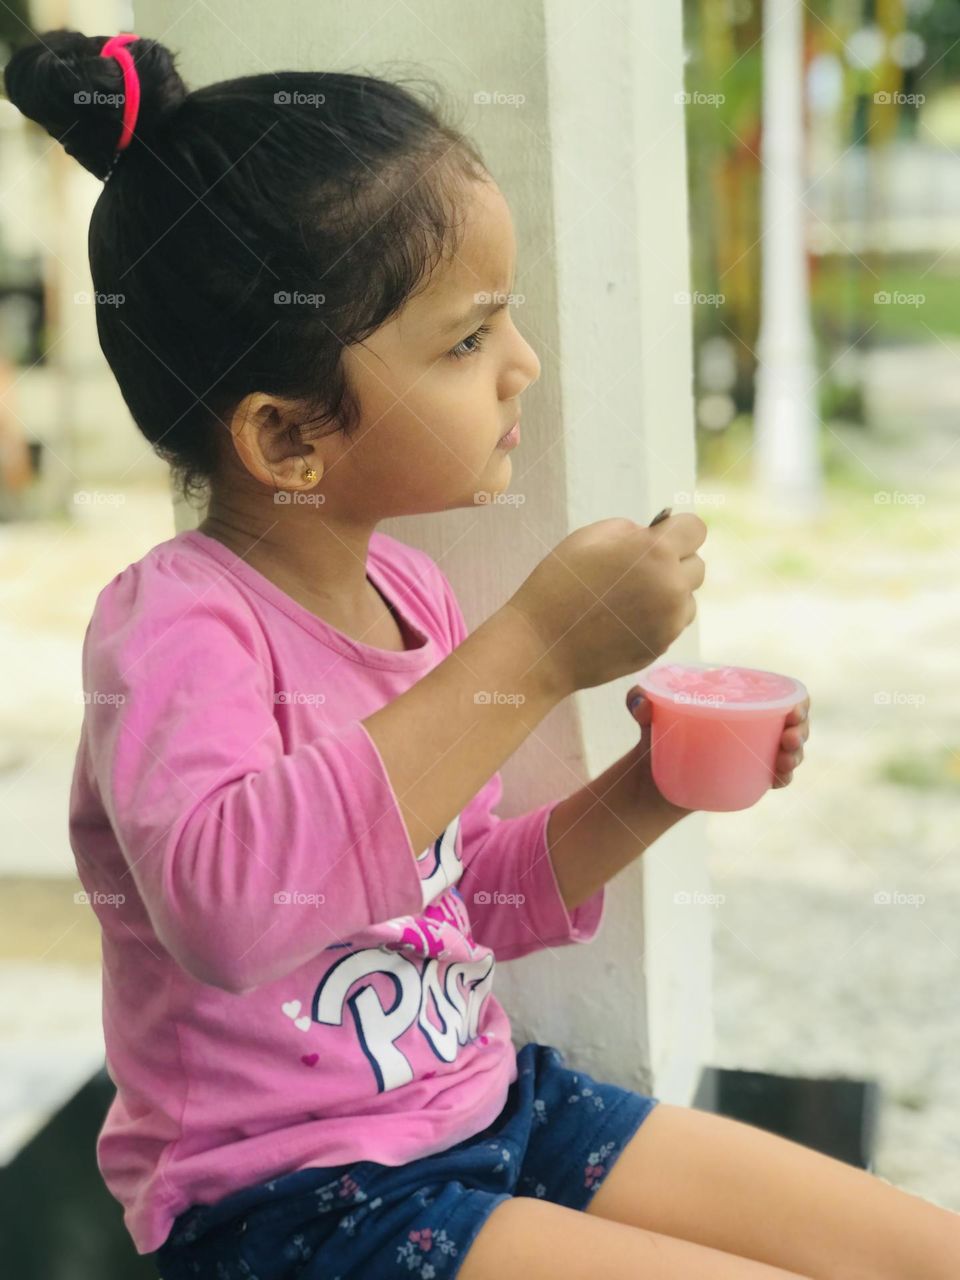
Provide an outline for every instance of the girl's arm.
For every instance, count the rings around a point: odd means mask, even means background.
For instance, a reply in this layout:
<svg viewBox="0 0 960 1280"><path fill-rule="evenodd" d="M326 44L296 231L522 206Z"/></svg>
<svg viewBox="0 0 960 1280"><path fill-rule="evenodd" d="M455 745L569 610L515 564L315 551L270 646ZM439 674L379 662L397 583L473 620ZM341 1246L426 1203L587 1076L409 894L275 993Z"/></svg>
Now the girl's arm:
<svg viewBox="0 0 960 1280"><path fill-rule="evenodd" d="M558 686L540 644L508 603L467 636L465 625L451 654L416 684L363 721L379 752L392 783L412 848L424 849L470 801L568 691Z"/></svg>
<svg viewBox="0 0 960 1280"><path fill-rule="evenodd" d="M516 959L544 949L592 941L602 925L605 903L602 887L575 908L566 906L549 853L546 838L548 818L560 801L549 801L521 815L503 819L493 812L502 796L502 780L497 772L462 814L461 825L464 872L457 887L468 908L473 939L495 951L498 960Z"/></svg>
<svg viewBox="0 0 960 1280"><path fill-rule="evenodd" d="M693 811L673 805L657 789L650 771L648 750L641 741L600 775L552 808L545 837L566 908L572 911L593 896L608 881L641 854L668 829Z"/></svg>
<svg viewBox="0 0 960 1280"><path fill-rule="evenodd" d="M207 983L238 993L279 978L355 932L395 917L421 913L424 899L416 854L426 849L561 696L537 666L529 637L506 610L495 616L414 687L372 716L333 728L286 754L273 708L273 668L262 635L229 584L210 583L209 574L185 559L130 565L101 592L84 644L84 683L87 699L80 764L104 807L126 863L116 888L131 876L157 938L187 972ZM521 692L525 702L476 702L476 690ZM85 831L78 856L88 853L96 837Z"/></svg>

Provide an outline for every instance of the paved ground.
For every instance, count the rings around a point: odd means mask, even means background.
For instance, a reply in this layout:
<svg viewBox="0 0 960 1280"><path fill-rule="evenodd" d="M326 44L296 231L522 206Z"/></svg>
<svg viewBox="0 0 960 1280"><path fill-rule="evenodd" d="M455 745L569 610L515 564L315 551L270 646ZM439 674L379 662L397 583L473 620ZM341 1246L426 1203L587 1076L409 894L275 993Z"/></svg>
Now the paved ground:
<svg viewBox="0 0 960 1280"><path fill-rule="evenodd" d="M166 489L160 485L151 488L88 492L92 500L76 504L69 520L0 524L0 669L18 677L0 682L0 874L59 875L71 874L74 862L65 838L68 789L63 786L64 774L69 778L82 718L80 649L97 594L117 571L173 532L173 517Z"/></svg>
<svg viewBox="0 0 960 1280"><path fill-rule="evenodd" d="M960 931L960 862L957 857L960 699L956 638L960 632L955 553L960 537L960 446L948 453L955 416L945 415L915 448L862 440L859 433L838 431L831 447L851 472L831 493L825 518L801 532L770 524L732 477L699 485L715 499L697 508L710 525L699 617L703 658L789 671L804 680L812 695L812 730L806 758L791 787L771 793L751 810L708 818L714 890L726 897L715 914L717 1063L809 1075L843 1074L878 1079L885 1095L878 1172L897 1184L960 1210ZM99 939L93 914L72 901L77 884L65 832L67 790L79 724L79 644L97 592L119 568L173 531L166 491L127 493L120 536L109 508L86 507L71 532L65 525L0 526L0 582L6 583L0 619L0 664L23 675L0 686L0 875L6 877L0 902L0 1052L7 1080L25 1079L31 1087L0 1102L0 1145L14 1146L75 1083L99 1048ZM876 491L922 494L925 500L875 502Z"/></svg>
<svg viewBox="0 0 960 1280"><path fill-rule="evenodd" d="M702 553L709 567L699 606L702 658L787 671L804 681L811 695L811 732L804 759L790 787L769 793L751 810L707 817L713 890L726 898L715 910L715 981L718 1064L810 1076L842 1075L879 1081L884 1095L877 1172L896 1184L960 1211L960 929L960 863L957 838L960 791L960 681L956 662L960 619L956 550L960 536L960 451L947 436L921 450L863 446L856 432L840 432L837 453L864 457L859 480L831 491L823 520L801 533L767 521L742 488L704 480L714 500L698 508L711 529ZM875 492L922 495L920 500L874 501Z"/></svg>
<svg viewBox="0 0 960 1280"><path fill-rule="evenodd" d="M10 1157L102 1062L99 928L90 908L73 900L79 886L66 831L68 791L83 709L75 695L80 686L80 647L96 595L118 570L174 531L167 489L159 485L96 496L75 506L70 520L0 525L0 669L17 675L0 683L0 1045L0 1164Z"/></svg>

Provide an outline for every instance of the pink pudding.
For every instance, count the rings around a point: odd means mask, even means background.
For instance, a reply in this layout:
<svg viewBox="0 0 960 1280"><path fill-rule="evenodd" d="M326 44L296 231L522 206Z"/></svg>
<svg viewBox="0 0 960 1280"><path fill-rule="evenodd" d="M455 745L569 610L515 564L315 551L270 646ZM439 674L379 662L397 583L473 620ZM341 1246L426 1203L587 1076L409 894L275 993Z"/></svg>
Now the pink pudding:
<svg viewBox="0 0 960 1280"><path fill-rule="evenodd" d="M651 703L651 768L657 788L672 803L688 809L727 811L751 807L773 783L779 744L788 712L808 695L804 685L793 677L759 669L701 663L666 663L648 667L635 678Z"/></svg>

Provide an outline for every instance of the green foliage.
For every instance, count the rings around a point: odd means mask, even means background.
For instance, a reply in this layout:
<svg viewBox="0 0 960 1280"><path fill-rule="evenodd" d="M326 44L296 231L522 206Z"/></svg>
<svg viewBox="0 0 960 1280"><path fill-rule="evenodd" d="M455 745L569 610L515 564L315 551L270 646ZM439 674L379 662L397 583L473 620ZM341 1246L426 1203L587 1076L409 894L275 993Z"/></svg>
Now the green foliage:
<svg viewBox="0 0 960 1280"><path fill-rule="evenodd" d="M683 0L687 53L683 86L690 97L685 114L689 166L692 287L704 293L725 295L723 307L696 307L693 318L695 346L716 335L732 340L737 370L733 396L738 409L748 413L752 406L763 241L760 223L763 0ZM960 0L929 0L929 4L870 6L859 0L810 0L805 4L806 56L827 52L840 58L844 87L834 122L841 138L868 148L884 146L898 133L915 130L921 113L909 107L878 118L872 95L891 88L891 74L905 93L922 91L928 99L960 78ZM844 349L960 336L960 316L950 256L920 262L850 254L817 257L812 262L811 309L822 378L818 386L819 412L824 420L865 421L861 388L831 368ZM900 73L888 59L867 70L844 52L848 40L858 29L880 24L892 35L902 30L918 34L926 45L922 63ZM740 432L732 426L721 433L699 432L698 445L705 466L720 473L729 464L743 471L735 456ZM877 303L875 293L922 295L923 303Z"/></svg>
<svg viewBox="0 0 960 1280"><path fill-rule="evenodd" d="M821 571L817 561L812 557L804 555L796 549L785 548L779 552L767 557L766 562L770 570L780 579L808 580L816 576Z"/></svg>
<svg viewBox="0 0 960 1280"><path fill-rule="evenodd" d="M931 87L937 84L955 84L960 75L960 5L957 0L932 0L925 12L912 14L909 26L924 38L927 50L924 62L916 69L918 76L923 78L924 84Z"/></svg>
<svg viewBox="0 0 960 1280"><path fill-rule="evenodd" d="M0 45L4 46L2 60L5 64L10 53L16 48L25 43L29 43L34 37L30 27L30 6L26 0L6 0L0 7Z"/></svg>
<svg viewBox="0 0 960 1280"><path fill-rule="evenodd" d="M922 790L944 788L950 790L960 790L960 750L944 746L927 752L912 746L899 754L890 756L879 765L878 775L881 780L905 787Z"/></svg>
<svg viewBox="0 0 960 1280"><path fill-rule="evenodd" d="M959 281L947 257L930 267L907 256L887 258L874 275L854 259L831 257L822 261L812 283L813 324L819 333L832 324L839 340L857 341L869 330L870 343L894 340L933 341L935 336L960 336L960 308L957 303ZM875 299L877 293L890 295L894 301L879 304ZM895 300L898 295L902 299L917 299L916 304Z"/></svg>
<svg viewBox="0 0 960 1280"><path fill-rule="evenodd" d="M842 382L827 373L818 385L819 414L823 421L841 419L851 422L864 423L865 417L863 387L857 383Z"/></svg>

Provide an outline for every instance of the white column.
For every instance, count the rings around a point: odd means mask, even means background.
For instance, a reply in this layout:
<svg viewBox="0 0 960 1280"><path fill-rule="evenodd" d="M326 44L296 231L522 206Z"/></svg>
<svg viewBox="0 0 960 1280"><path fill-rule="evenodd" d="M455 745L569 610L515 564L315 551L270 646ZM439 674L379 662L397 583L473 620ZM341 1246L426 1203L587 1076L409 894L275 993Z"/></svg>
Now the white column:
<svg viewBox="0 0 960 1280"><path fill-rule="evenodd" d="M475 135L513 211L519 249L516 321L539 353L543 376L525 399L522 444L513 454L512 492L524 501L383 522L382 530L427 550L450 577L472 627L500 606L555 543L582 524L619 514L644 522L694 485L690 312L675 296L689 289L682 86L680 7L608 0L601 12L567 0L518 7L499 2L475 9L436 3L395 6L388 0L350 8L325 2L302 8L212 0L181 15L169 0L145 0L135 6L138 32L168 36L182 50L181 69L197 84L245 72L294 66L404 74L413 66L446 83L465 108L463 124ZM573 1063L601 1077L687 1104L711 1050L709 909L674 903L674 893L706 890L704 826L696 814L670 832L611 885L605 928L596 943L548 951L497 967L497 991L512 1016L516 1043L532 1038L564 1047ZM575 790L631 746L638 730L623 706L628 679L571 698L551 713L504 768L504 818ZM695 625L675 644L672 657L698 657ZM180 509L179 527L193 522L191 512Z"/></svg>
<svg viewBox="0 0 960 1280"><path fill-rule="evenodd" d="M787 518L803 518L819 511L822 501L814 344L811 327L805 239L803 96L803 26L805 7L796 0L765 0L763 37L762 236L762 293L755 406L755 479L769 509Z"/></svg>

